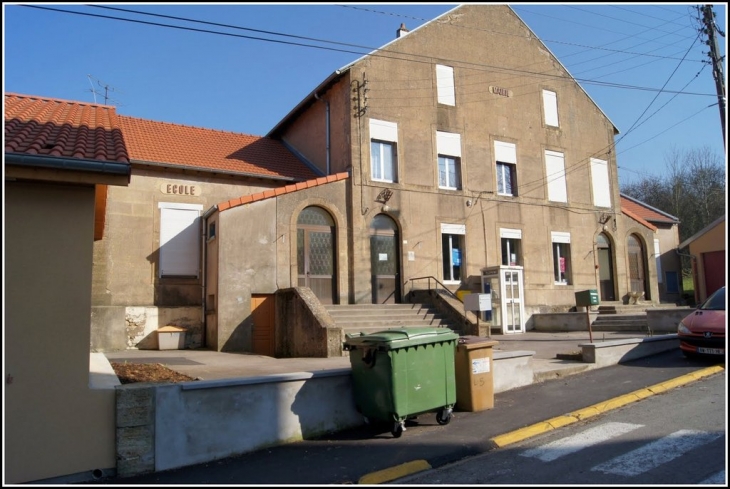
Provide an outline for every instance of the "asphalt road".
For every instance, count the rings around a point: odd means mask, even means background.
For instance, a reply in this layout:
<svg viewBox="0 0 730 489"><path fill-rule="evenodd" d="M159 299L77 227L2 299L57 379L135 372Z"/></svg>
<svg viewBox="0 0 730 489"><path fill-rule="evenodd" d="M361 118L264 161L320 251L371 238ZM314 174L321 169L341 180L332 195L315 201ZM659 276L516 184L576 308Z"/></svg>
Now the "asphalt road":
<svg viewBox="0 0 730 489"><path fill-rule="evenodd" d="M424 471L396 480L393 484L422 485L551 485L555 486L614 485L630 486L679 484L684 485L726 484L725 472L727 437L726 375L723 369L717 373L610 411L533 437L515 444L439 468Z"/></svg>
<svg viewBox="0 0 730 489"><path fill-rule="evenodd" d="M393 438L389 426L365 426L319 438L270 448L239 456L173 470L123 478L113 478L94 482L98 484L177 484L306 485L376 483L386 483L411 472L425 468L435 468L490 451L496 447L494 440L505 434L658 384L715 366L717 362L687 359L677 350L623 364L597 369L496 394L494 409L477 412L456 412L448 425L438 425L434 414L425 414L406 426L406 430L400 438Z"/></svg>

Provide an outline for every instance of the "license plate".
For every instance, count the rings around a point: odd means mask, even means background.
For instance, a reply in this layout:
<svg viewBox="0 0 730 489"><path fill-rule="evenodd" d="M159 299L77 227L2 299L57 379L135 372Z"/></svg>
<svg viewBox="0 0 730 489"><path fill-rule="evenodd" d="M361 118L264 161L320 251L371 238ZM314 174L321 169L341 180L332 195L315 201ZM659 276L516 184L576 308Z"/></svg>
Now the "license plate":
<svg viewBox="0 0 730 489"><path fill-rule="evenodd" d="M724 354L724 349L706 348L698 347L696 352L703 354L709 354L720 355Z"/></svg>

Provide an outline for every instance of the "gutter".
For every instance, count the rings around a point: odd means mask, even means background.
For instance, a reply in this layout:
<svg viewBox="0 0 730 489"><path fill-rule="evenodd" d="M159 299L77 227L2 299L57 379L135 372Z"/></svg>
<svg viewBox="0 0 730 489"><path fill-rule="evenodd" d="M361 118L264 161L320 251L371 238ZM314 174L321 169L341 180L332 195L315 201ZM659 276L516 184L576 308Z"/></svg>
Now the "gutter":
<svg viewBox="0 0 730 489"><path fill-rule="evenodd" d="M296 182L302 181L301 178L291 177L286 177L274 175L257 174L253 173L220 170L203 167L197 167L182 165L167 164L142 160L130 160L131 164L151 166L172 169L185 170L225 175L240 176L261 179L275 180L279 181Z"/></svg>
<svg viewBox="0 0 730 489"><path fill-rule="evenodd" d="M325 118L326 128L326 175L330 175L330 152L331 154L330 145L330 103L327 99L325 102L326 108L326 114ZM323 101L315 91L314 96L318 101Z"/></svg>
<svg viewBox="0 0 730 489"><path fill-rule="evenodd" d="M69 158L40 155L34 155L19 153L5 153L5 164L26 167L31 167L89 172L113 175L131 176L131 167L129 162L115 162L74 158Z"/></svg>
<svg viewBox="0 0 730 489"><path fill-rule="evenodd" d="M202 221L201 250L202 255L201 272L202 315L201 321L203 325L203 346L208 346L204 343L207 336L207 303L206 298L207 282L206 278L207 270L207 240L208 226L207 222L208 218L218 210L217 204L213 206L203 213L201 217Z"/></svg>

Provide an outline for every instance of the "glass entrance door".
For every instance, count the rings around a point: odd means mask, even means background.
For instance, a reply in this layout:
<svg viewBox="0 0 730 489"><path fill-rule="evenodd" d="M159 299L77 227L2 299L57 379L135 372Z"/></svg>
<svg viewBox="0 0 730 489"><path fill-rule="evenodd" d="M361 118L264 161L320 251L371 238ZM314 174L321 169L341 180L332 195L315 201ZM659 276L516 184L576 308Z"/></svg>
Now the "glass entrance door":
<svg viewBox="0 0 730 489"><path fill-rule="evenodd" d="M491 319L491 330L497 329L503 334L525 333L523 266L506 266L502 265L482 269L482 293L491 293L492 309L489 314L483 314L482 319L487 320Z"/></svg>
<svg viewBox="0 0 730 489"><path fill-rule="evenodd" d="M524 318L523 287L522 269L519 270L508 268L501 269L502 307L503 315L502 334L524 333Z"/></svg>

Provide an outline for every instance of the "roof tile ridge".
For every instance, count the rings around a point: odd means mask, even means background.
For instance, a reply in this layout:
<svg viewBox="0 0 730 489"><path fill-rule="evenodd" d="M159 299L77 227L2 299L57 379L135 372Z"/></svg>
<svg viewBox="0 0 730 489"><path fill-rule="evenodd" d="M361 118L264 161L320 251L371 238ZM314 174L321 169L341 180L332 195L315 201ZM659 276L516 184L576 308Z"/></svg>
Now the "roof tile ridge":
<svg viewBox="0 0 730 489"><path fill-rule="evenodd" d="M68 104L90 106L94 107L116 109L116 106L112 105L103 104L95 102L87 102L76 100L66 99L51 97L37 95L25 94L10 92L5 92L5 97L11 97L29 99L36 99L41 101L56 102L60 102Z"/></svg>

